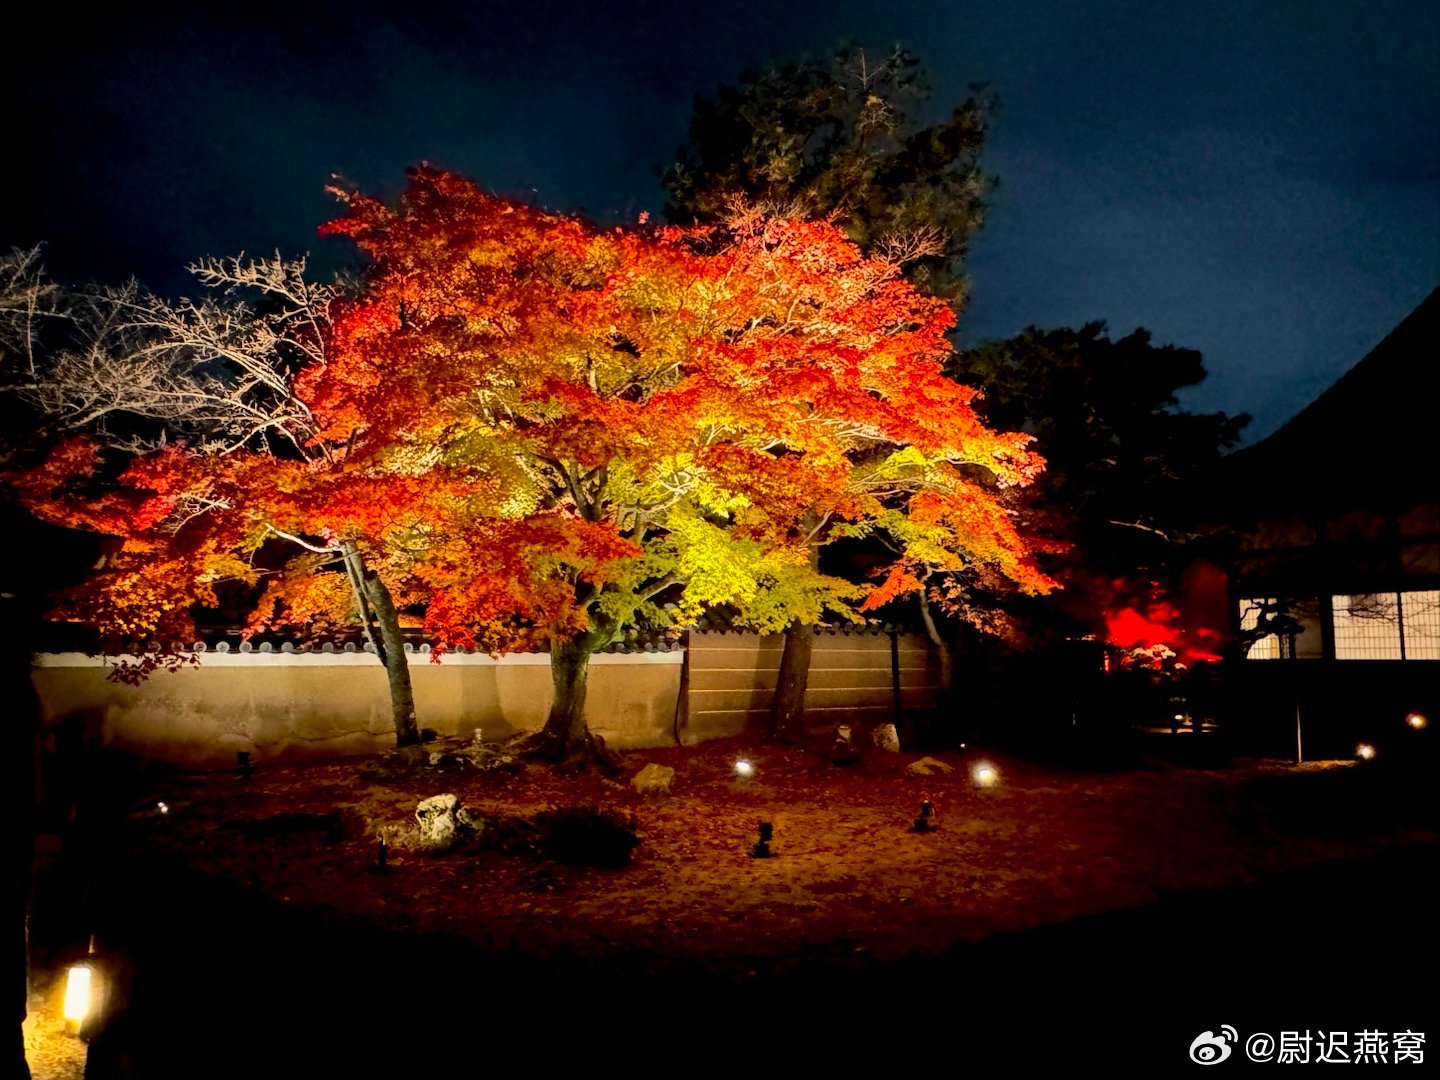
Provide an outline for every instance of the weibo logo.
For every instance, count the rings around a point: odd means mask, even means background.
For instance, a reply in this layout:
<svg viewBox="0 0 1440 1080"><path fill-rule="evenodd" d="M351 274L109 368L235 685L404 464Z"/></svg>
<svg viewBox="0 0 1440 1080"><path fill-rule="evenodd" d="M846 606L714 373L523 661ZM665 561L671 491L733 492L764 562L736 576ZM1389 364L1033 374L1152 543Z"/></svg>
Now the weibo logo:
<svg viewBox="0 0 1440 1080"><path fill-rule="evenodd" d="M1238 1033L1234 1027L1229 1025L1222 1025L1220 1035L1208 1030L1203 1032L1194 1039L1190 1047L1189 1056L1193 1062L1204 1065L1216 1064L1224 1061L1230 1056L1232 1044L1238 1040Z"/></svg>

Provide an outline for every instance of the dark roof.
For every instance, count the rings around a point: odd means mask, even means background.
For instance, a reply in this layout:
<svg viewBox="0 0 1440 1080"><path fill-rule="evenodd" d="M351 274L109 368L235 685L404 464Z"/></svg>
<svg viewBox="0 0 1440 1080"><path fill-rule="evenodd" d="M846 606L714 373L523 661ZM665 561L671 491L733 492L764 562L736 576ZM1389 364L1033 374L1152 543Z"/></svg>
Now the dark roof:
<svg viewBox="0 0 1440 1080"><path fill-rule="evenodd" d="M1366 356L1308 406L1267 438L1224 459L1221 471L1223 497L1237 509L1289 511L1310 510L1329 512L1397 504L1411 505L1440 500L1440 426L1434 387L1440 366L1440 288L1436 289Z"/></svg>

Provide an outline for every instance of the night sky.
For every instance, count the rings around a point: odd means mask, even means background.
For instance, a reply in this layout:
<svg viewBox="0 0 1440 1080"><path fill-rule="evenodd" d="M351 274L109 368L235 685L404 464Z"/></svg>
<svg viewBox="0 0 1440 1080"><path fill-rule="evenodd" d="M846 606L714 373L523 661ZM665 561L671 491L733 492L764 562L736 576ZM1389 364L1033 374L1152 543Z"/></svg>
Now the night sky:
<svg viewBox="0 0 1440 1080"><path fill-rule="evenodd" d="M692 96L753 66L823 53L849 39L880 50L897 41L917 51L934 78L936 110L963 99L971 82L988 82L1002 102L984 162L1002 180L970 261L974 296L963 318L965 342L1102 317L1117 334L1144 324L1161 340L1201 349L1213 374L1187 405L1253 412L1252 439L1276 427L1348 368L1440 282L1440 11L1434 0L1160 3L1041 0L835 2L583 3L562 0L392 7L359 2L149 6L84 17L70 4L41 5L32 38L13 30L4 72L9 166L4 172L0 244L50 243L50 262L69 278L134 275L174 288L181 264L203 253L310 249L332 263L341 253L314 240L314 229L334 208L320 188L333 171L372 191L394 192L406 166L422 158L462 170L492 189L613 221L662 205L656 172L683 142Z"/></svg>

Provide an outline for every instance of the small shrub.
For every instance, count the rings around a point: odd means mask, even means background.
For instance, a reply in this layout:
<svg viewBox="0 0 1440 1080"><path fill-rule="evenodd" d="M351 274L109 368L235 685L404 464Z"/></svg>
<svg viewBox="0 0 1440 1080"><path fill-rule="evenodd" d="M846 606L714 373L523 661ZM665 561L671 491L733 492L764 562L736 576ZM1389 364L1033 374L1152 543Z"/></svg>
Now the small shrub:
<svg viewBox="0 0 1440 1080"><path fill-rule="evenodd" d="M597 806L555 807L536 816L533 823L539 828L538 850L546 857L566 865L613 868L629 865L633 849L639 842L635 819L631 815Z"/></svg>

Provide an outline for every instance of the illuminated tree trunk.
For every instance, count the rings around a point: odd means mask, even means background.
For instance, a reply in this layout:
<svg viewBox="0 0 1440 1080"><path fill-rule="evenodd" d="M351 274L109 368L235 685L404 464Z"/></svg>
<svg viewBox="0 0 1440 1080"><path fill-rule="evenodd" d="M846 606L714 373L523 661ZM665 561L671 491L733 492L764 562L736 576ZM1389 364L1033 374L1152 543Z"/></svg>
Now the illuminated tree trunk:
<svg viewBox="0 0 1440 1080"><path fill-rule="evenodd" d="M782 652L777 678L776 694L772 704L769 735L775 740L793 741L801 734L804 716L804 704L813 652L815 633L810 625L794 620L784 630Z"/></svg>
<svg viewBox="0 0 1440 1080"><path fill-rule="evenodd" d="M553 697L545 725L527 744L526 753L570 767L582 767L593 762L608 770L618 769L620 763L617 755L605 748L603 739L589 732L585 710L589 665L592 656L609 642L613 634L602 630L593 630L576 638L551 642L550 657Z"/></svg>
<svg viewBox="0 0 1440 1080"><path fill-rule="evenodd" d="M775 696L772 703L769 725L769 738L781 741L795 741L803 732L804 704L813 652L815 635L812 626L793 619L785 628ZM819 569L819 548L812 543L808 552L811 569ZM820 520L812 511L802 519L802 527L815 530Z"/></svg>
<svg viewBox="0 0 1440 1080"><path fill-rule="evenodd" d="M943 637L935 620L926 592L922 589L919 599L922 618L928 637L936 651L940 669L940 696L943 703L948 705L953 687L953 654L949 642Z"/></svg>
<svg viewBox="0 0 1440 1080"><path fill-rule="evenodd" d="M417 744L421 741L416 717L410 673L397 611L392 594L377 574L365 564L362 554L353 542L346 542L342 547L344 565L356 598L366 636L386 671L398 746Z"/></svg>
<svg viewBox="0 0 1440 1080"><path fill-rule="evenodd" d="M919 594L919 604L923 623L928 637L935 650L939 668L939 687L936 699L936 712L941 725L936 733L950 741L960 741L974 737L973 722L973 704L962 709L954 690L954 657L950 642L942 634L928 600L928 581Z"/></svg>

